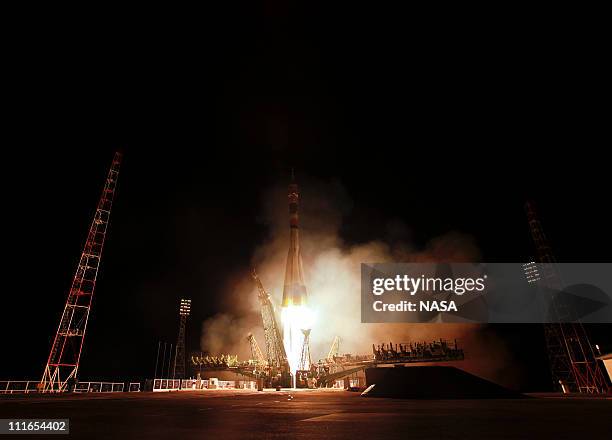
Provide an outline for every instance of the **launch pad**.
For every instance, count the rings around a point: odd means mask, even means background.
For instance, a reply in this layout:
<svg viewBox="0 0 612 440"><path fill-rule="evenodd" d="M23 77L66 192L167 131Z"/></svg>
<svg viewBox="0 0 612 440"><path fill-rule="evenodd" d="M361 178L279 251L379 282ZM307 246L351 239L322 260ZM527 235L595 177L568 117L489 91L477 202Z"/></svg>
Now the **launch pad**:
<svg viewBox="0 0 612 440"><path fill-rule="evenodd" d="M292 181L288 188L289 216L289 229L290 235L282 297L280 320L270 295L253 267L251 275L257 288L265 342L265 352L260 348L254 335L250 332L246 338L250 346L251 359L240 362L236 355L192 355L191 360L193 375L201 384L202 373L208 371L232 371L247 378L257 379L258 389L266 387L293 388L341 387L337 381L352 375L356 387L366 386L365 377L357 378L357 374L368 368L386 364L400 365L421 362L438 362L463 360L465 355L455 339L454 344L441 340L430 343L421 342L372 346L372 354L359 355L339 354L339 336L335 337L327 357L316 362L312 358L310 348L311 331L315 320L309 305L299 241L299 189L292 176ZM353 388L350 379L343 384L345 388Z"/></svg>
<svg viewBox="0 0 612 440"><path fill-rule="evenodd" d="M339 337L335 339L327 357L316 362L311 361L309 353L304 353L300 362L301 367L309 364L310 368L301 368L295 372L295 382L287 380L281 375L284 370L272 367L266 362L253 337L249 335L248 339L252 346L253 358L246 361L239 361L237 356L205 356L191 355L191 364L194 377L204 378L214 376L221 372L228 372L261 381L260 387L308 388L340 386L338 380L355 375L369 368L380 366L398 366L425 363L460 361L464 360L464 351L458 345L457 341L449 342L442 339L431 342L425 342L372 345L372 355L338 354ZM366 386L365 376L353 386ZM352 386L349 381L341 386L347 388ZM303 350L308 351L307 338Z"/></svg>

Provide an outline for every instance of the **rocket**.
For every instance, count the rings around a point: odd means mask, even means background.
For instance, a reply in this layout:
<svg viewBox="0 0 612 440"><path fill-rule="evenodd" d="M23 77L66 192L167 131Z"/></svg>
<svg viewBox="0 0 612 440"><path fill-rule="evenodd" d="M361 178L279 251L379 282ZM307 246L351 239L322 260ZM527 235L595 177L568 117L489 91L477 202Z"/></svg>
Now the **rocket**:
<svg viewBox="0 0 612 440"><path fill-rule="evenodd" d="M307 293L304 280L302 260L300 252L298 211L299 199L298 187L294 180L292 174L292 181L288 188L290 239L289 249L287 258L282 303L282 307L297 306L303 306L307 304Z"/></svg>

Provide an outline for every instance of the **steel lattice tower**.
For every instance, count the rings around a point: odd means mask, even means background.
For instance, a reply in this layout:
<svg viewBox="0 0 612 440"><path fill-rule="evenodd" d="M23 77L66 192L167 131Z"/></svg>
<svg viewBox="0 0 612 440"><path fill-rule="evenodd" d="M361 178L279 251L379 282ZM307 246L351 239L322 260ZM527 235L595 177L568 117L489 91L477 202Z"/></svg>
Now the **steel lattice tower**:
<svg viewBox="0 0 612 440"><path fill-rule="evenodd" d="M41 388L43 392L59 392L66 391L70 383L76 382L81 354L89 315L109 220L122 157L121 153L117 152L114 157L104 185L103 191L97 206L68 296L41 381Z"/></svg>
<svg viewBox="0 0 612 440"><path fill-rule="evenodd" d="M303 329L302 331L304 338L300 356L300 360L297 369L304 371L309 370L312 364L312 361L310 351L310 335L311 329Z"/></svg>
<svg viewBox="0 0 612 440"><path fill-rule="evenodd" d="M595 357L590 341L582 323L574 318L571 311L563 301L552 301L552 308L556 322L544 323L544 331L553 382L553 386L557 389L562 388L565 383L571 392L590 393L606 393L608 389L605 379ZM556 268L556 261L537 215L533 202L527 202L525 207L532 237L536 250L537 259L541 270L539 282L553 291L561 291L563 286L561 277Z"/></svg>
<svg viewBox="0 0 612 440"><path fill-rule="evenodd" d="M176 347L173 374L173 378L183 379L185 376L185 328L187 319L190 313L191 301L190 299L181 299L179 311L179 329Z"/></svg>
<svg viewBox="0 0 612 440"><path fill-rule="evenodd" d="M340 340L339 336L335 336L327 356L326 360L329 362L333 362L335 357L339 355L339 348Z"/></svg>
<svg viewBox="0 0 612 440"><path fill-rule="evenodd" d="M262 367L266 367L267 363L263 354L253 334L251 333L246 337L250 345L251 353L251 359L255 362L257 366Z"/></svg>
<svg viewBox="0 0 612 440"><path fill-rule="evenodd" d="M260 301L267 357L269 367L274 368L285 373L289 373L289 366L283 342L282 334L277 322L273 305L268 294L264 288L254 268L251 274L256 283L258 290L258 297Z"/></svg>

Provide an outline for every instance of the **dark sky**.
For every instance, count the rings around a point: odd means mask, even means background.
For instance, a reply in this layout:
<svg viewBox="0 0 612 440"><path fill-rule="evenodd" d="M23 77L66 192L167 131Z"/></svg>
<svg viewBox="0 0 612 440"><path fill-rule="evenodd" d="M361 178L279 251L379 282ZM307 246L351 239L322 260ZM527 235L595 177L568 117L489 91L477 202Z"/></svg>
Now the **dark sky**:
<svg viewBox="0 0 612 440"><path fill-rule="evenodd" d="M158 340L176 339L178 299L195 291L206 291L212 300L195 302L188 332L188 349L197 349L201 321L217 312L213 299L230 276L248 266L253 250L266 237L267 227L258 220L263 189L287 180L293 166L299 174L343 184L353 203L340 231L347 244L377 239L393 220L409 225L418 244L451 230L472 234L486 261L525 261L533 252L522 207L527 196L539 202L543 224L561 262L609 261L608 213L609 161L601 150L605 119L597 104L603 78L597 59L585 48L561 40L542 47L529 37L493 39L467 33L460 38L443 38L435 34L405 35L394 25L380 33L357 21L340 30L335 21L269 5L234 20L221 31L184 30L175 35L119 35L112 39L83 27L78 34L57 30L45 38L29 37L11 51L3 136L5 267L0 329L4 353L0 378L40 377L106 171L115 149L123 150L125 155L82 362L82 378L151 377ZM490 329L504 338L526 368L534 371L524 386L537 388L547 381L540 326L497 326ZM608 325L591 328L598 341L612 349Z"/></svg>

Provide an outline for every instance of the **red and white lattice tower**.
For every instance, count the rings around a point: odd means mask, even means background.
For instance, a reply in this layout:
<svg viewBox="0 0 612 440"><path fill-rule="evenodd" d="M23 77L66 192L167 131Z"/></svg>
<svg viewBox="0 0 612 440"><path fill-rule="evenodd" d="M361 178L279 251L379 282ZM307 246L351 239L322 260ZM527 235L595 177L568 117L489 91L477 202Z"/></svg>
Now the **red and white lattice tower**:
<svg viewBox="0 0 612 440"><path fill-rule="evenodd" d="M90 310L107 229L122 156L118 151L114 156L87 238L68 296L41 381L40 387L43 392L60 392L69 390L69 384L76 382L80 359Z"/></svg>
<svg viewBox="0 0 612 440"><path fill-rule="evenodd" d="M551 302L554 322L544 323L544 332L554 387L558 390L583 393L608 393L608 386L596 358L588 336L582 323L573 317L572 311L562 300L554 298ZM530 230L535 247L540 271L530 280L535 280L543 286L556 291L562 291L563 287L561 276L556 267L556 259L545 235L533 202L528 201L525 206Z"/></svg>

